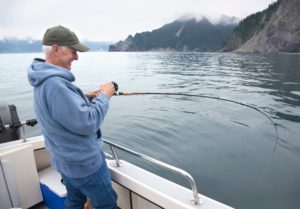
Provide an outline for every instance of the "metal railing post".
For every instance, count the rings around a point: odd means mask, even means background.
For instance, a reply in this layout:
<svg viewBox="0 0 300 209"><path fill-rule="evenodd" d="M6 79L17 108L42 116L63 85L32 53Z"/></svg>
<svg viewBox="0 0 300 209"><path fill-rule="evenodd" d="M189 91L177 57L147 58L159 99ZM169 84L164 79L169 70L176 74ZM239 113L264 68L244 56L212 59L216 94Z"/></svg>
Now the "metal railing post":
<svg viewBox="0 0 300 209"><path fill-rule="evenodd" d="M114 148L112 145L109 145L113 155L113 159L114 158L116 163L115 166L117 167L121 167L122 165L121 161L119 160Z"/></svg>
<svg viewBox="0 0 300 209"><path fill-rule="evenodd" d="M24 124L22 124L22 130L23 134L22 132L23 136L22 135L23 138L23 142L27 142L28 141L26 137L25 128Z"/></svg>
<svg viewBox="0 0 300 209"><path fill-rule="evenodd" d="M193 199L191 200L192 204L197 205L198 205L202 204L203 200L199 196L196 184L192 176L187 172L186 171L171 165L165 163L145 155L139 153L129 149L113 143L104 139L102 141L109 145L113 155L113 159L114 158L116 162L116 166L119 167L122 165L121 161L119 160L115 151L114 148L115 147L117 148L133 155L140 158L153 163L171 171L172 171L183 176L187 179L191 186L191 188L193 195Z"/></svg>

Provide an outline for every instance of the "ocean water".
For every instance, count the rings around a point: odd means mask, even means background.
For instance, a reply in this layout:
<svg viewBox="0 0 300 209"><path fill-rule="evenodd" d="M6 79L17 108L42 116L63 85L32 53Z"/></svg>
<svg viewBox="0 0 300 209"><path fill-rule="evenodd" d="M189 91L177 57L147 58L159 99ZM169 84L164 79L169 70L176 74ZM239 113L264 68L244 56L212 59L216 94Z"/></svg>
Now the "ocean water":
<svg viewBox="0 0 300 209"><path fill-rule="evenodd" d="M73 63L72 71L76 78L75 83L85 91L95 90L103 82L114 81L118 83L120 91L180 93L218 97L253 106L268 115L275 122L278 135L273 124L266 116L252 108L227 101L192 96L158 95L120 96L111 98L109 113L101 129L105 138L133 150L137 151L188 171L195 179L200 193L236 208L247 209L293 209L300 208L300 54L247 54L225 53L179 53L173 52L103 53L79 53L79 60ZM27 81L26 70L34 57L43 57L43 54L0 54L0 101L16 105L22 121L34 117L32 95L32 88ZM122 158L136 163L157 174L188 187L186 180L177 175L129 156L122 152L118 152ZM27 136L40 135L39 127L26 129Z"/></svg>

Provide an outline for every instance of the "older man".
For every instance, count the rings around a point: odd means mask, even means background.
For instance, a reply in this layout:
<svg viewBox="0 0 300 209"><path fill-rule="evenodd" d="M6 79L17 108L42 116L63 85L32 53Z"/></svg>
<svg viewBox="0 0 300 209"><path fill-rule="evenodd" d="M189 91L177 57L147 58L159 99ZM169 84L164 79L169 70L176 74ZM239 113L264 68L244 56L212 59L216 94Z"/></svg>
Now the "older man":
<svg viewBox="0 0 300 209"><path fill-rule="evenodd" d="M65 203L65 208L82 209L88 196L95 209L112 209L117 208L116 203L117 196L111 185L109 173L101 145L102 142L100 126L108 110L110 97L116 92L111 82L101 85L101 91L96 91L91 93L94 97L93 99L86 97L82 91L72 83L76 79L71 72L71 65L74 60L78 60L78 56L77 51L84 52L90 50L80 42L75 33L63 26L55 26L46 31L43 38L43 49L45 53L45 59L35 58L28 70L28 78L30 83L34 88L34 108L43 134L45 138L45 146L50 151L51 157L51 164L62 176L67 189L67 197Z"/></svg>

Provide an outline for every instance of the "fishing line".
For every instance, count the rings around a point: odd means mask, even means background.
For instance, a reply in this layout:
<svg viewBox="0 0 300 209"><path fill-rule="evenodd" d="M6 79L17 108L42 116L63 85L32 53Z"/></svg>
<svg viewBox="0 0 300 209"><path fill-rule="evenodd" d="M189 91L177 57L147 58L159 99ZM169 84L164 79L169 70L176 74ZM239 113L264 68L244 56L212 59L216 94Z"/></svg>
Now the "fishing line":
<svg viewBox="0 0 300 209"><path fill-rule="evenodd" d="M237 104L243 106L250 108L258 112L263 115L270 121L274 128L276 135L276 142L274 147L273 152L274 153L277 147L279 136L278 132L277 125L270 116L269 116L264 112L258 108L257 107L246 104L236 101L219 97L210 96L201 94L192 94L182 93L162 92L118 92L114 94L116 95L114 96L124 96L143 95L164 95L169 96L167 95L174 96L180 96L195 97L206 98L211 99L224 101Z"/></svg>
<svg viewBox="0 0 300 209"><path fill-rule="evenodd" d="M232 103L240 105L254 110L258 112L268 119L270 121L274 128L276 135L276 140L274 148L271 156L268 160L261 174L254 187L254 192L256 192L269 167L272 160L274 156L274 154L277 148L279 137L277 126L277 125L270 116L258 108L254 106L246 104L236 101L219 97L211 96L200 94L193 94L181 93L161 92L118 92L118 85L114 82L112 82L116 91L115 96L123 96L144 95L155 95L176 96L181 96L194 97L205 98L223 101Z"/></svg>

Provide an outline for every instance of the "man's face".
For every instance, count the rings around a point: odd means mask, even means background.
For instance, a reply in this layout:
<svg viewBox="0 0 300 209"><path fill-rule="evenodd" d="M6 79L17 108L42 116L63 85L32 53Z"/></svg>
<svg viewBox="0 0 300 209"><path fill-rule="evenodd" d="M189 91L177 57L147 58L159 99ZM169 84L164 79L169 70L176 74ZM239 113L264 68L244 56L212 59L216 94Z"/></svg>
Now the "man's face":
<svg viewBox="0 0 300 209"><path fill-rule="evenodd" d="M56 53L57 57L57 61L56 65L60 66L69 70L71 70L71 65L72 61L77 60L78 60L78 56L76 50L70 47L66 46L57 46Z"/></svg>

